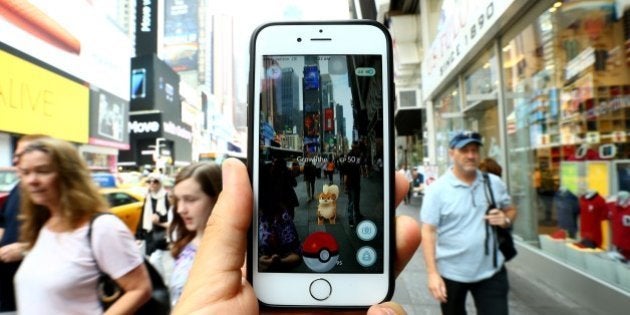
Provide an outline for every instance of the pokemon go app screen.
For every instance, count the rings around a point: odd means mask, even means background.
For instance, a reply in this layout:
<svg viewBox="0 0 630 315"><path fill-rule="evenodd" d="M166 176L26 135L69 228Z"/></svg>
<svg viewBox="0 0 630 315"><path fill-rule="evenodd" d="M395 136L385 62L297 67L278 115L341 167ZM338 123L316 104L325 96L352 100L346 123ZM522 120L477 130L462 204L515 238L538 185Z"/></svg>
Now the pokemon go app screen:
<svg viewBox="0 0 630 315"><path fill-rule="evenodd" d="M268 55L263 57L263 65L259 99L259 128L258 226L258 268L260 272L321 273L383 273L383 219L385 206L383 172L383 136L382 55Z"/></svg>

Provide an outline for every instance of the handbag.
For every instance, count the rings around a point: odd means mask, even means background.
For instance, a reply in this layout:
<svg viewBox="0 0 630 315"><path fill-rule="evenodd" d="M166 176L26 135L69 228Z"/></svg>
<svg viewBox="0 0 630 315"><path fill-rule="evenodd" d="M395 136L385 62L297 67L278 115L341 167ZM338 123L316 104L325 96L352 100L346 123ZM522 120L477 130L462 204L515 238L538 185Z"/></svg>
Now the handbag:
<svg viewBox="0 0 630 315"><path fill-rule="evenodd" d="M509 261L515 257L517 253L511 233L511 228L503 228L498 226L494 226L493 228L497 241L499 249L503 255L505 259L505 261ZM485 185L491 201L488 211L492 209L496 208L496 205L490 181L488 174L484 172L483 174ZM496 265L496 253L494 259Z"/></svg>
<svg viewBox="0 0 630 315"><path fill-rule="evenodd" d="M159 250L168 250L167 233L166 229L162 228L160 229L154 228L154 229L146 233L145 241L146 247L146 254L150 256L154 251Z"/></svg>
<svg viewBox="0 0 630 315"><path fill-rule="evenodd" d="M171 310L170 296L169 292L160 274L146 258L144 258L144 264L148 272L152 286L151 298L136 311L135 314L146 315L169 315ZM99 300L104 310L107 310L122 295L123 291L113 279L101 270L95 257L94 258L100 273L97 286L97 292ZM87 237L91 248L91 242L92 226L95 219L99 216L108 213L98 213L92 217L90 222Z"/></svg>

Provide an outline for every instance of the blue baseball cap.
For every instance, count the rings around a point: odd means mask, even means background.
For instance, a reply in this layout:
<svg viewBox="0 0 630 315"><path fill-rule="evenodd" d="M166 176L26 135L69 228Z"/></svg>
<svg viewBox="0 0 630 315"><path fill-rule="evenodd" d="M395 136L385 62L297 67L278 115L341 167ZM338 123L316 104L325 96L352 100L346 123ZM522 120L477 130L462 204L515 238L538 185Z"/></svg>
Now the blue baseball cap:
<svg viewBox="0 0 630 315"><path fill-rule="evenodd" d="M475 143L479 145L483 145L482 140L482 136L478 132L468 131L460 131L453 136L449 143L449 147L452 149L460 149L467 145L471 143Z"/></svg>

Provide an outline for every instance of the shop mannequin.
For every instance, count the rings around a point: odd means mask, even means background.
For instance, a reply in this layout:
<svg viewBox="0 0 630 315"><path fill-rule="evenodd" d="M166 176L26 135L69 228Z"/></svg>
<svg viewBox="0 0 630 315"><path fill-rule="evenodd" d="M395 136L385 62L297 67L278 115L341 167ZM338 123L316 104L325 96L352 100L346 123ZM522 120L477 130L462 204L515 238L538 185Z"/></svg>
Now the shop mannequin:
<svg viewBox="0 0 630 315"><path fill-rule="evenodd" d="M580 212L580 206L578 197L565 187L560 186L558 190L554 195L553 200L553 205L557 213L558 225L559 229L565 230L570 238L575 238L578 226L577 223L578 216Z"/></svg>
<svg viewBox="0 0 630 315"><path fill-rule="evenodd" d="M604 198L599 195L596 191L590 189L579 199L580 211L580 231L581 243L586 244L592 244L596 247L602 247L602 235L601 222L608 218L608 206Z"/></svg>
<svg viewBox="0 0 630 315"><path fill-rule="evenodd" d="M611 210L612 243L618 252L627 259L630 259L630 193L626 191L620 191L617 196L617 201L613 206Z"/></svg>

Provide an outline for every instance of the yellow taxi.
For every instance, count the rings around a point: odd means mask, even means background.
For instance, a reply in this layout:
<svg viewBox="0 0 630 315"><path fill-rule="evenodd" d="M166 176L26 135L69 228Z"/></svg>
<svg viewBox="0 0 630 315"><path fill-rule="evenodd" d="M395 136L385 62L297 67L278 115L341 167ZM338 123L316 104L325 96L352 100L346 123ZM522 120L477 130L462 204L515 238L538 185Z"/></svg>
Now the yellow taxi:
<svg viewBox="0 0 630 315"><path fill-rule="evenodd" d="M135 235L142 211L143 201L144 203L144 197L128 189L116 188L101 188L99 191L104 198L109 203L111 212L121 219L134 235Z"/></svg>

